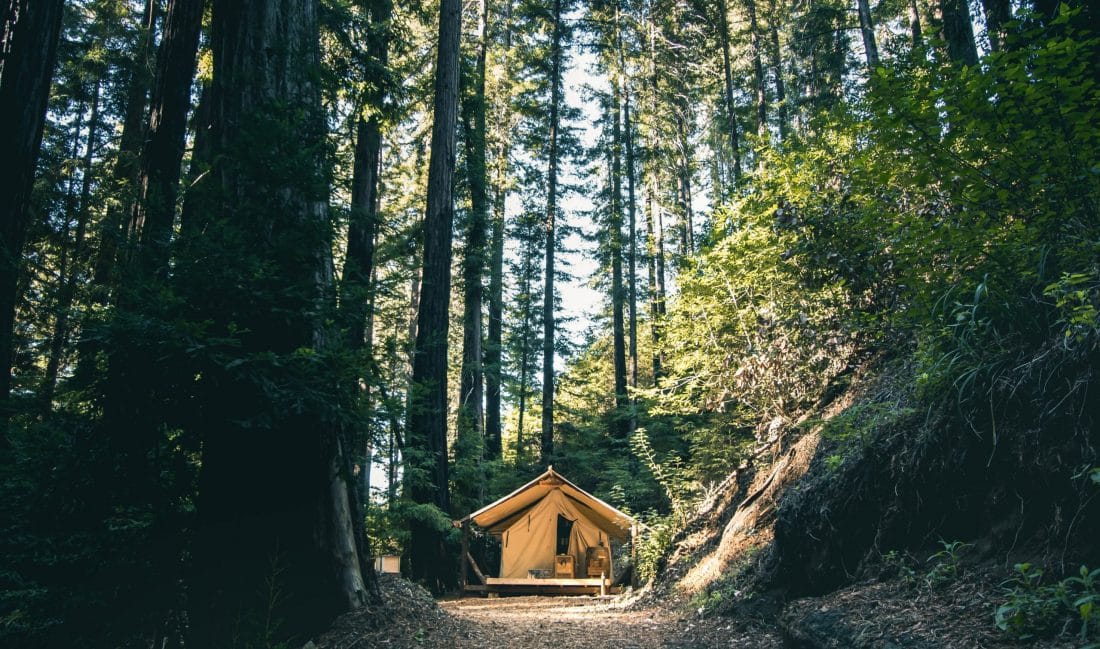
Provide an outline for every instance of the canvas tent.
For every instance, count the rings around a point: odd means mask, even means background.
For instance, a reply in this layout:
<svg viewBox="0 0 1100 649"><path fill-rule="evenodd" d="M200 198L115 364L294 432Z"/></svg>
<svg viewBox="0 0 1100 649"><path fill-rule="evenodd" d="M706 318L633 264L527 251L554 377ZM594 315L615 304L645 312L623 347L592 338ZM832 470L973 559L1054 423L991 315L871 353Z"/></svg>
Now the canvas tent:
<svg viewBox="0 0 1100 649"><path fill-rule="evenodd" d="M501 540L501 559L499 577L482 577L477 566L472 566L486 586L523 583L530 586L550 585L594 585L590 584L564 584L569 579L541 580L532 578L532 571L544 571L553 574L556 555L567 554L574 556L574 573L572 581L601 583L599 578L589 579L586 570L587 549L603 546L610 550L612 542L621 543L632 540L640 524L633 518L576 486L550 467L546 472L508 495L455 522L467 533L471 523L480 527Z"/></svg>

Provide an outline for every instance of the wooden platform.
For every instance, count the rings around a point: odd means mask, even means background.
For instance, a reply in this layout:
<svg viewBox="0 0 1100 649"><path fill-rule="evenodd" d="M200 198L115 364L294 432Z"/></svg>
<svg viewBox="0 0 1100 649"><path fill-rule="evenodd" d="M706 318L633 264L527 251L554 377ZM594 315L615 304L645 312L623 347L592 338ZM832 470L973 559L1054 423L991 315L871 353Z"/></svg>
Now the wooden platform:
<svg viewBox="0 0 1100 649"><path fill-rule="evenodd" d="M611 587L611 579L589 578L546 578L542 579L526 578L501 578L487 577L484 584L467 584L463 589L468 593L511 594L533 594L548 595L557 594L570 595L593 594L612 593L620 591L619 587Z"/></svg>

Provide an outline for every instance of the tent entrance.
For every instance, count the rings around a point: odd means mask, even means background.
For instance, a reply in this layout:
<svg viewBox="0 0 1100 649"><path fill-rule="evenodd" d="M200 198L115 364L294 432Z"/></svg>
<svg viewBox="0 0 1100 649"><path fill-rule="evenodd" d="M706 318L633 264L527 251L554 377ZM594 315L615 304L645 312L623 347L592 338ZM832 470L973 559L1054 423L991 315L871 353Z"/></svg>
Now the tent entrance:
<svg viewBox="0 0 1100 649"><path fill-rule="evenodd" d="M574 521L558 513L557 520L556 549L556 555L568 554L569 550L570 540L574 523Z"/></svg>

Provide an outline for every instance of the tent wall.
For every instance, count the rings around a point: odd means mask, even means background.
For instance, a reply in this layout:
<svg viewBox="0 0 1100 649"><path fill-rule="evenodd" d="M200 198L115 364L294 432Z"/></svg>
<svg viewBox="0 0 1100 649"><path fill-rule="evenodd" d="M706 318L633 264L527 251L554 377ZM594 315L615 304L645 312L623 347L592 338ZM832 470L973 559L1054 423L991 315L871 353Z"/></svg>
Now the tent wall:
<svg viewBox="0 0 1100 649"><path fill-rule="evenodd" d="M553 570L556 545L557 517L561 515L574 522L569 543L569 554L574 556L577 576L584 576L586 550L602 543L610 548L609 535L571 499L564 495L560 489L553 489L540 501L502 531L501 538L502 552L500 578L527 578L529 569Z"/></svg>

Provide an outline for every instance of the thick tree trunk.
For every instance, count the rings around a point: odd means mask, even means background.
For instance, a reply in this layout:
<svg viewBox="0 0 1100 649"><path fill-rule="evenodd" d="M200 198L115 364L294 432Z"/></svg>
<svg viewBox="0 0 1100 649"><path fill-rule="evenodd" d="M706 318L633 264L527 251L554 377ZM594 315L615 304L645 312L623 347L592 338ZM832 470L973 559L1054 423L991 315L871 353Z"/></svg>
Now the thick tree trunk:
<svg viewBox="0 0 1100 649"><path fill-rule="evenodd" d="M553 5L550 77L550 100L548 142L547 198L545 220L545 274L543 304L543 370L540 453L542 465L549 465L552 461L554 453L553 433L555 377L554 370L555 338L554 288L555 272L555 255L557 240L556 224L558 209L558 186L560 107L562 91L562 56L563 36L561 0L555 0Z"/></svg>
<svg viewBox="0 0 1100 649"><path fill-rule="evenodd" d="M240 342L233 349L240 362L216 363L201 378L204 417L195 554L196 578L191 616L194 646L219 647L237 639L250 619L282 619L282 626L257 629L258 641L271 643L320 631L337 613L360 606L366 596L351 520L344 455L335 422L326 421L323 402L341 398L340 386L331 386L329 394L304 400L300 407L286 408L283 390L272 388L287 381L287 372L315 371L313 362L302 359L302 349L314 349L323 359L332 282L327 182L322 156L326 135L319 84L318 1L282 0L244 5L233 0L215 0L213 15L214 86L212 92L213 206L198 258L183 265L195 273L180 284L197 315Z"/></svg>
<svg viewBox="0 0 1100 649"><path fill-rule="evenodd" d="M466 141L466 171L471 203L466 224L466 243L463 264L463 283L464 299L462 360L457 421L455 457L456 466L463 465L463 474L473 479L473 484L456 485L473 504L483 502L484 483L480 466L484 455L484 420L483 327L484 275L486 264L488 205L485 78L486 72L488 0L480 0L478 26L478 41L475 67L467 80L469 86L462 106L463 130Z"/></svg>
<svg viewBox="0 0 1100 649"><path fill-rule="evenodd" d="M153 88L146 140L143 152L139 184L140 198L136 203L132 221L141 237L143 275L151 273L164 278L167 274L168 250L175 217L181 166L184 153L188 112L205 0L170 0L157 57L156 79Z"/></svg>
<svg viewBox="0 0 1100 649"><path fill-rule="evenodd" d="M873 69L879 65L879 56L869 4L869 0L857 0L857 7L859 18L861 35L865 51L865 56L868 68Z"/></svg>
<svg viewBox="0 0 1100 649"><path fill-rule="evenodd" d="M433 504L444 512L449 511L447 437L447 361L451 275L453 212L453 183L455 170L461 7L460 0L442 0L435 78L434 111L428 174L427 207L424 225L423 270L413 366L406 459L406 494L416 503ZM408 556L411 577L424 582L437 593L454 581L453 568L444 545L444 536L423 521L412 521Z"/></svg>
<svg viewBox="0 0 1100 649"><path fill-rule="evenodd" d="M967 0L940 0L940 8L944 41L945 41L948 55L953 61L968 66L973 66L977 64L978 58Z"/></svg>
<svg viewBox="0 0 1100 649"><path fill-rule="evenodd" d="M22 268L22 254L29 222L29 206L34 176L45 120L46 109L56 56L64 3L60 0L11 0L2 27L4 54L0 71L0 151L4 152L7 170L0 174L0 305L0 354L4 358L0 373L0 449L7 445L7 420L10 413L11 368L14 356L14 322L18 287L17 278Z"/></svg>

